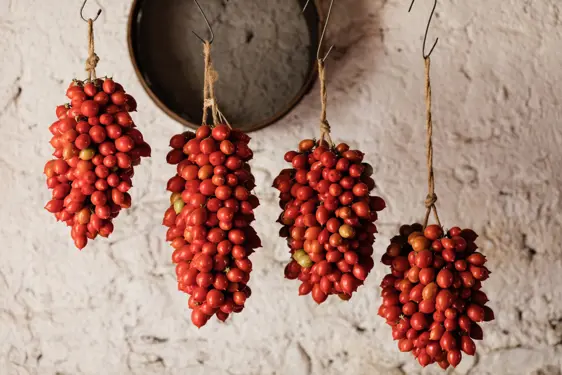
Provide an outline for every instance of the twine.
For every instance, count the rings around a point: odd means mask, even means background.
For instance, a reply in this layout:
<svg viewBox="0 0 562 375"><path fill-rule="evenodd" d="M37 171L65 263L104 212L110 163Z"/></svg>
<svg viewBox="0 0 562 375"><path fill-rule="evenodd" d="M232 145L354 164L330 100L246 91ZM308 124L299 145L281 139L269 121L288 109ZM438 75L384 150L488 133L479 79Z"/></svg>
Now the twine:
<svg viewBox="0 0 562 375"><path fill-rule="evenodd" d="M88 43L89 55L86 61L86 70L89 75L88 79L91 81L96 79L96 68L98 63L100 59L95 52L95 46L93 24L94 21L92 19L88 19Z"/></svg>
<svg viewBox="0 0 562 375"><path fill-rule="evenodd" d="M203 49L204 53L205 70L204 77L203 100L203 111L202 124L207 126L208 112L210 108L213 120L213 126L224 122L229 128L233 128L231 126L223 114L219 110L214 90L214 85L218 78L218 74L213 67L211 57L211 45L209 41L205 41Z"/></svg>
<svg viewBox="0 0 562 375"><path fill-rule="evenodd" d="M436 206L437 196L435 193L435 188L433 164L432 124L431 105L430 65L430 58L425 56L425 86L426 108L426 132L427 156L428 178L428 194L425 201L426 212L423 226L426 227L428 223L429 217L432 210L438 225L441 226Z"/></svg>
<svg viewBox="0 0 562 375"><path fill-rule="evenodd" d="M318 59L318 70L320 83L321 101L320 131L320 135L319 144L322 144L324 140L328 143L329 147L333 147L333 142L330 135L331 128L327 119L327 94L325 72L325 65L323 59Z"/></svg>

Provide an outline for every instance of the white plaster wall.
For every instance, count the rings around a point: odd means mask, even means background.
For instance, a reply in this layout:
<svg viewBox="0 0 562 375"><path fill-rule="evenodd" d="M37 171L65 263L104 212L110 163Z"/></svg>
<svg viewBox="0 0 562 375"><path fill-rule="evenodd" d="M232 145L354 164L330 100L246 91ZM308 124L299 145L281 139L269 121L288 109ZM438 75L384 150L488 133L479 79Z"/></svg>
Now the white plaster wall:
<svg viewBox="0 0 562 375"><path fill-rule="evenodd" d="M199 331L190 324L186 297L176 290L174 270L160 221L168 202L164 184L174 168L163 166L169 136L183 129L153 105L136 79L126 48L126 23L130 0L100 0L88 5L92 13L96 2L105 11L96 25L99 73L112 75L137 97L140 107L135 119L153 148L153 157L136 170L132 209L119 216L111 240L97 240L80 253L72 247L68 230L42 208L49 196L41 170L50 153L48 125L53 121L55 105L63 102L69 79L84 75L86 25L78 19L79 0L0 0L0 375L75 375L230 374L235 375L440 374L435 366L421 371L410 355L399 353L386 325L377 315L378 283L385 270L380 264L349 304L333 298L318 308L310 298L297 298L297 283L283 280L286 250L274 221L278 213L275 192L269 187L287 149L295 148L299 139L316 135L319 102L316 90L278 124L253 134L258 195L262 202L256 225L265 247L253 256L252 297L243 313L221 325L214 320ZM464 359L455 374L509 374L560 375L562 363L562 204L560 200L562 149L560 93L562 89L562 5L556 0L442 0L429 38L441 37L432 59L435 133L435 163L439 212L446 226L471 226L481 235L480 242L494 273L486 286L497 320L485 326L485 340L478 344L478 356ZM423 70L421 40L432 1L418 0L411 15L406 0L338 0L329 34L338 48L329 61L329 114L334 136L364 150L373 166L380 193L389 206L381 215L376 251L378 257L399 225L421 218L425 194Z"/></svg>

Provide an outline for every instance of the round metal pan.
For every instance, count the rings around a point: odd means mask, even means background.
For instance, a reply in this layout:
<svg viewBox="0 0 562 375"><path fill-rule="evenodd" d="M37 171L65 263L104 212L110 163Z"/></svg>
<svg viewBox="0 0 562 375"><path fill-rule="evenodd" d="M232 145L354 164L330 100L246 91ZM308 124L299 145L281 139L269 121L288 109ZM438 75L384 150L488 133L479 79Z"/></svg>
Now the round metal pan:
<svg viewBox="0 0 562 375"><path fill-rule="evenodd" d="M316 78L316 54L322 17L314 1L310 3L305 12L301 12L305 0L282 1L274 0L208 0L200 2L213 28L215 36L211 51L214 66L219 76L215 89L217 100L221 111L233 126L247 132L258 130L275 122L291 111L310 89ZM193 1L185 0L133 0L128 25L128 42L130 55L137 75L148 94L165 113L185 126L195 129L200 125L202 113L203 65L202 44L193 34L193 30L203 37L208 35L204 20Z"/></svg>

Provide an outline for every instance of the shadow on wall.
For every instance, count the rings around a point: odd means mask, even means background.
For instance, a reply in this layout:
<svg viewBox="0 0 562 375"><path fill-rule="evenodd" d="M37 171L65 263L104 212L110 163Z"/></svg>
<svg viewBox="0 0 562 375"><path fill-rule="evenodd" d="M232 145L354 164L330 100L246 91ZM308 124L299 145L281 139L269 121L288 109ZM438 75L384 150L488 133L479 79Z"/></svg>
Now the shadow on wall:
<svg viewBox="0 0 562 375"><path fill-rule="evenodd" d="M332 87L343 94L338 98L345 102L341 105L345 108L356 99L351 95L346 95L353 92L357 93L356 86L364 84L372 79L373 73L377 68L377 62L383 60L379 57L384 53L384 31L382 27L381 14L387 0L347 0L343 2L339 2L334 14L338 17L345 17L338 22L334 20L337 25L334 29L331 39L336 46L331 57L332 63L327 65L327 72L328 80L332 77ZM330 2L324 0L325 4Z"/></svg>
<svg viewBox="0 0 562 375"><path fill-rule="evenodd" d="M321 53L322 55L334 44L334 48L326 61L326 74L328 93L328 111L331 107L330 100L334 98L336 91L344 94L350 91L355 85L363 83L370 79L371 72L375 70L379 55L384 53L383 42L384 35L381 26L381 11L384 7L386 0L343 0L334 3ZM319 85L317 81L315 85L311 90L302 105L308 107L302 114L302 123L315 124L320 110ZM322 26L329 8L331 0L317 0L316 5L322 18ZM345 94L341 99L345 101L353 101L352 97L347 98ZM343 107L348 107L340 102Z"/></svg>
<svg viewBox="0 0 562 375"><path fill-rule="evenodd" d="M341 2L335 2L327 32L328 40L325 41L326 49L330 42L335 45L334 50L330 56L330 60L334 61L332 68L334 72L339 72L338 67L341 67L341 62L346 60L349 51L367 39L371 38L375 38L379 39L381 48L369 51L365 55L370 58L368 66L369 71L373 69L373 63L377 61L376 57L382 50L382 31L380 25L381 23L379 10L383 9L386 0L348 0ZM325 15L329 6L330 0L322 0L320 6ZM356 77L357 72L351 71L348 75Z"/></svg>

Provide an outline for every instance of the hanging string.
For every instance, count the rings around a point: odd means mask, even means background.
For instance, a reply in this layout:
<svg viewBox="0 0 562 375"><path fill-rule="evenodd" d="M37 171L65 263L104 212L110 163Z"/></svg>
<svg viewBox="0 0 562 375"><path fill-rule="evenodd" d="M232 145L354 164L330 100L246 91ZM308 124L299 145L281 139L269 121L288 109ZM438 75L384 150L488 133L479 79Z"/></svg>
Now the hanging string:
<svg viewBox="0 0 562 375"><path fill-rule="evenodd" d="M320 131L319 145L326 142L330 148L334 146L330 133L331 129L328 121L327 120L327 93L325 71L325 61L333 49L333 44L322 58L320 54L322 46L334 4L334 0L332 0L329 7L326 19L318 45L317 54L318 71L320 84L321 102ZM303 11L305 11L310 1L308 0L305 4Z"/></svg>
<svg viewBox="0 0 562 375"><path fill-rule="evenodd" d="M232 128L228 121L219 109L214 89L215 82L218 80L218 73L214 70L211 58L211 43L208 41L204 41L203 46L205 67L203 95L203 111L202 124L207 125L209 108L211 112L213 120L213 125L221 124L221 123L225 124L230 128Z"/></svg>
<svg viewBox="0 0 562 375"><path fill-rule="evenodd" d="M436 206L437 196L435 193L435 188L433 164L433 151L432 134L433 128L432 123L431 106L432 102L431 97L430 70L430 57L428 56L424 58L425 64L425 86L426 108L426 137L427 157L428 179L428 194L425 201L426 212L423 225L425 229L427 225L431 211L433 211L437 224L441 226Z"/></svg>
<svg viewBox="0 0 562 375"><path fill-rule="evenodd" d="M218 118L216 102L214 94L214 82L218 77L212 66L211 55L211 45L209 41L205 41L203 44L204 56L204 64L205 68L204 75L203 113L202 124L207 126L208 110L211 109L213 119L213 123L215 126L218 122Z"/></svg>
<svg viewBox="0 0 562 375"><path fill-rule="evenodd" d="M422 50L422 54L425 64L425 88L426 110L426 136L428 179L428 194L425 201L426 212L423 224L424 229L427 225L432 210L437 223L441 227L441 223L436 209L437 196L435 193L435 188L433 164L433 149L432 136L433 128L432 124L431 103L430 64L430 56L437 45L438 39L436 39L429 52L426 55L426 45L429 28L431 21L436 9L437 4L437 0L434 0L434 4L427 24L423 40ZM408 13L412 10L415 0L412 0Z"/></svg>
<svg viewBox="0 0 562 375"><path fill-rule="evenodd" d="M96 67L99 62L99 58L95 52L95 44L94 35L93 24L99 17L103 10L99 9L94 19L86 19L83 14L84 8L88 0L84 0L80 10L80 16L84 21L88 23L88 47L89 55L86 61L85 67L88 74L88 80L91 81L96 79Z"/></svg>
<svg viewBox="0 0 562 375"><path fill-rule="evenodd" d="M327 120L327 93L325 73L325 65L323 59L318 59L318 68L320 85L321 99L321 105L320 128L320 143L327 142L330 148L334 145L330 135L330 131L331 129L328 121Z"/></svg>
<svg viewBox="0 0 562 375"><path fill-rule="evenodd" d="M219 109L214 91L214 85L218 78L218 74L213 67L211 57L211 46L214 40L215 35L210 23L204 11L198 1L194 0L194 2L198 8L205 22L210 34L210 39L206 40L201 37L196 33L192 31L195 36L203 43L204 61L205 72L204 73L203 102L203 109L202 124L207 126L208 112L210 108L213 120L213 126L224 122L229 128L233 128L231 126Z"/></svg>
<svg viewBox="0 0 562 375"><path fill-rule="evenodd" d="M89 55L86 61L86 70L89 75L88 79L91 81L96 79L96 68L98 63L100 59L95 52L94 34L93 27L93 20L88 18L88 33Z"/></svg>

